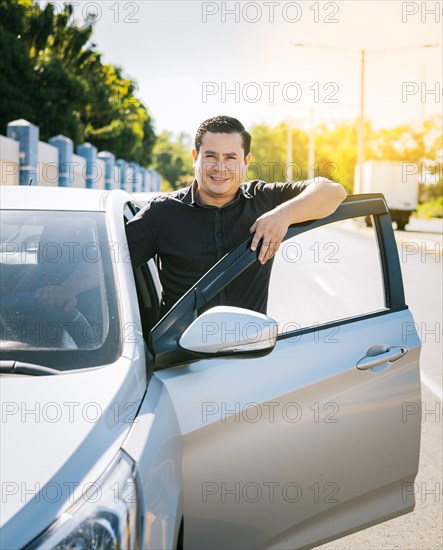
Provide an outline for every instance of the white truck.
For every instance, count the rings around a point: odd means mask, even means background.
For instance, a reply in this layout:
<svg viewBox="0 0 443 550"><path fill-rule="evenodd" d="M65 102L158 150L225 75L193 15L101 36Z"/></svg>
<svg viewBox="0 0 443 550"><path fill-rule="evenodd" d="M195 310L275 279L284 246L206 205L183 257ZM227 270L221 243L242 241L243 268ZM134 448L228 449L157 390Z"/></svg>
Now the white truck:
<svg viewBox="0 0 443 550"><path fill-rule="evenodd" d="M354 188L354 193L382 193L385 197L390 213L392 220L396 222L397 230L403 230L408 222L411 215L416 209L418 201L420 173L418 169L415 169L415 163L398 161L376 161L372 160L364 163L363 166L362 182L360 182L360 173L358 164L355 169ZM371 223L370 218L365 220L368 226Z"/></svg>

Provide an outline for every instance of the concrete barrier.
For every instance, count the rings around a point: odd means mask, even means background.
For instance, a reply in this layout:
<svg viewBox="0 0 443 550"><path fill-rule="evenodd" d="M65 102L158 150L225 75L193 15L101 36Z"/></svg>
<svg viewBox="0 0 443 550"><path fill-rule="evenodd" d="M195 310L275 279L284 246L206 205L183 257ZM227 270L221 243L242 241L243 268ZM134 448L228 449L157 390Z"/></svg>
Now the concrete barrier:
<svg viewBox="0 0 443 550"><path fill-rule="evenodd" d="M129 163L124 159L115 160L115 155L108 151L98 152L96 147L90 143L85 143L78 146L75 154L72 140L60 134L49 139L47 143L39 140L39 127L23 119L10 122L7 126L7 137L0 135L0 185L27 185L31 182L36 185L104 189L124 189L130 192L153 191L160 191L162 177L155 170L151 170L134 163Z"/></svg>
<svg viewBox="0 0 443 550"><path fill-rule="evenodd" d="M20 171L19 166L19 159L20 155L19 142L13 139L0 135L0 173L1 183L5 185L18 185L20 181L19 180Z"/></svg>

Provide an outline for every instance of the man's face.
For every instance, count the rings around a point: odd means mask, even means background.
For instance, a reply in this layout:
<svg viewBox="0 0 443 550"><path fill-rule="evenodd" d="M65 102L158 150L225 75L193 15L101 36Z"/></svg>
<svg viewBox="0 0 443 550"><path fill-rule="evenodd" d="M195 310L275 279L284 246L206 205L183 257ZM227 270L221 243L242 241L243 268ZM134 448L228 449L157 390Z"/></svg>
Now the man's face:
<svg viewBox="0 0 443 550"><path fill-rule="evenodd" d="M221 206L231 200L235 195L246 174L248 165L251 159L250 152L245 159L241 133L218 133L206 132L203 137L199 152L192 150L192 156L194 161L195 175L198 185L198 195L201 203Z"/></svg>

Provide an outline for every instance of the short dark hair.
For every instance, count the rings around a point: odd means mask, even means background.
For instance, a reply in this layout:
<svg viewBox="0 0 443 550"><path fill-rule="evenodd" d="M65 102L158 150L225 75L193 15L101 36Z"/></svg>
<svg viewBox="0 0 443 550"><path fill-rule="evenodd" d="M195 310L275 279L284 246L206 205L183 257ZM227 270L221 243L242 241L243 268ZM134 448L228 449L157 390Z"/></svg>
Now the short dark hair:
<svg viewBox="0 0 443 550"><path fill-rule="evenodd" d="M221 115L219 115L206 120L200 125L196 133L195 140L195 150L199 153L203 137L206 132L219 133L240 133L245 157L250 153L251 135L246 131L244 126L236 119L232 117Z"/></svg>

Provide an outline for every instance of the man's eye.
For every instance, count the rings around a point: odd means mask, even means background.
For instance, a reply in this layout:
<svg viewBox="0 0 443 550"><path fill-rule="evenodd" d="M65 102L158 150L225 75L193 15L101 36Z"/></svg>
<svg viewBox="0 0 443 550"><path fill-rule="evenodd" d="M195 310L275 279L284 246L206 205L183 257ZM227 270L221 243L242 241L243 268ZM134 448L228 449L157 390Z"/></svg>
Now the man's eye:
<svg viewBox="0 0 443 550"><path fill-rule="evenodd" d="M215 156L212 154L206 154L205 157L208 158L212 158Z"/></svg>
<svg viewBox="0 0 443 550"><path fill-rule="evenodd" d="M226 158L234 160L237 158L234 156L229 156Z"/></svg>

